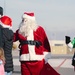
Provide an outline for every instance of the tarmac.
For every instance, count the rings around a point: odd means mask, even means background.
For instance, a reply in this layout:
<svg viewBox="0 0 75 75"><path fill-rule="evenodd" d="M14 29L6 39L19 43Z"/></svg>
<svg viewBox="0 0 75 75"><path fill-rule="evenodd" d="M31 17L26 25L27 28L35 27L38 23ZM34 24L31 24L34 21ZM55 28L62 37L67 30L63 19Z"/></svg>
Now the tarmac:
<svg viewBox="0 0 75 75"><path fill-rule="evenodd" d="M50 60L49 58L48 63L61 75L75 75L74 67L70 64L72 63L71 60L72 62L72 57L73 55L68 54L64 55L66 54L62 55L57 55L53 54L55 55L52 54ZM12 52L13 58L14 70L13 75L21 75L21 71L19 70L21 70L20 66L19 57L19 50L13 50Z"/></svg>

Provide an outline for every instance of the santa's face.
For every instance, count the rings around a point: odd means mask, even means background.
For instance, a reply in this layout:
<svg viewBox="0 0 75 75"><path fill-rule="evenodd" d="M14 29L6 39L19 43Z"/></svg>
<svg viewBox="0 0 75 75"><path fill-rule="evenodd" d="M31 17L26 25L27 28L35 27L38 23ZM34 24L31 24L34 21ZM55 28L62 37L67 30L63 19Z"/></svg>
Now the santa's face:
<svg viewBox="0 0 75 75"><path fill-rule="evenodd" d="M34 25L30 22L32 21L26 18L23 18L21 24L20 23L19 33L23 35L24 36L28 36L29 34L30 29L31 31L31 24L32 26Z"/></svg>
<svg viewBox="0 0 75 75"><path fill-rule="evenodd" d="M23 17L22 22L27 22L27 20L28 19L24 18Z"/></svg>
<svg viewBox="0 0 75 75"><path fill-rule="evenodd" d="M26 17L25 19L24 17L22 20L22 24L23 22L25 24L27 21Z"/></svg>
<svg viewBox="0 0 75 75"><path fill-rule="evenodd" d="M27 18L23 18L21 23L20 24L19 33L23 35L24 36L28 36L30 31L31 30L35 31L37 29L37 25L35 21L36 20L32 20Z"/></svg>

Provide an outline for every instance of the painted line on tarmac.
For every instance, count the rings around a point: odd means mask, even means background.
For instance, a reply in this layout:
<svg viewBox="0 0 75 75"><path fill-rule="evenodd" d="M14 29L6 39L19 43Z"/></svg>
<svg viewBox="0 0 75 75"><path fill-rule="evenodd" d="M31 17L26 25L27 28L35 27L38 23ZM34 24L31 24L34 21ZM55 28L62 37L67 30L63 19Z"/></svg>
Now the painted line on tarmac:
<svg viewBox="0 0 75 75"><path fill-rule="evenodd" d="M57 70L61 69L60 68L64 63L67 59L67 58L63 60L60 64L60 65L57 66L56 69Z"/></svg>

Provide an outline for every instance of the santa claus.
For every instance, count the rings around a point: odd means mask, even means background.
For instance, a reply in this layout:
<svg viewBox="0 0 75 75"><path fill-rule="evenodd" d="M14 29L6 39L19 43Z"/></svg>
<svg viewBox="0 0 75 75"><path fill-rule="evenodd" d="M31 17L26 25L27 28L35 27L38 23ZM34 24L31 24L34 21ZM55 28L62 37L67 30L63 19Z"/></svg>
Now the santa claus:
<svg viewBox="0 0 75 75"><path fill-rule="evenodd" d="M20 55L21 69L21 74L24 75L40 75L41 70L43 67L44 63L47 63L48 59L49 57L50 59L50 54L51 50L50 46L49 41L46 34L44 29L40 26L37 25L34 14L33 12L25 12L22 16L22 20L20 24L19 28L16 32L15 34L14 32L14 41L15 41L19 40L20 44L19 46L20 50Z"/></svg>

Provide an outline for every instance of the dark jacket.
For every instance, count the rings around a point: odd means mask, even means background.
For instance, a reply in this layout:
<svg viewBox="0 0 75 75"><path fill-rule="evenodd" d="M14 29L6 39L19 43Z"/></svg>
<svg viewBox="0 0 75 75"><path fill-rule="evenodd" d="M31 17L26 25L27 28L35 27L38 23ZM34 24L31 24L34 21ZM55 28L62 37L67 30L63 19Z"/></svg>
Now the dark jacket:
<svg viewBox="0 0 75 75"><path fill-rule="evenodd" d="M8 29L9 28L2 28L2 46L4 50L5 58L6 59L5 64L5 71L8 72L13 71L13 64L12 51L13 39L13 31Z"/></svg>

